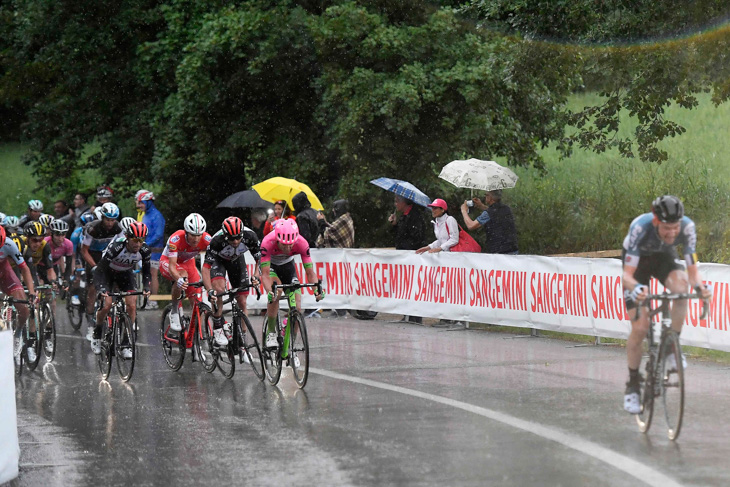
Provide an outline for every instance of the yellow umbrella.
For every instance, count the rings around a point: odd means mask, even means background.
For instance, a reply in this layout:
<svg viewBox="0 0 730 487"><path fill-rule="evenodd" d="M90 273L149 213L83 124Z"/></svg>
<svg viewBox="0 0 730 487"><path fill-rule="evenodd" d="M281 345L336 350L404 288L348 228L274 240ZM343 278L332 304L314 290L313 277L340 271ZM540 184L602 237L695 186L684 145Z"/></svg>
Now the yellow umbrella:
<svg viewBox="0 0 730 487"><path fill-rule="evenodd" d="M293 211L292 197L303 191L307 196L312 207L317 210L322 210L324 209L319 199L308 186L295 180L281 177L274 177L257 184L252 187L260 196L264 200L272 202L280 200L285 200Z"/></svg>

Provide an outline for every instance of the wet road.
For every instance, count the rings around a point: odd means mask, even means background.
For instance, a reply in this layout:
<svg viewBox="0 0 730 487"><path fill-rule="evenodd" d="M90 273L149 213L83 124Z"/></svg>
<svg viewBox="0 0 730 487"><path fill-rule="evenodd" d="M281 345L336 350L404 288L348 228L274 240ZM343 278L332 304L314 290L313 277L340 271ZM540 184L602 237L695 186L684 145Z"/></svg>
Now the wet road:
<svg viewBox="0 0 730 487"><path fill-rule="evenodd" d="M238 368L232 381L187 360L180 372L169 371L163 359L157 332L159 312L142 312L141 344L134 376L129 384L121 383L114 367L108 383L101 380L87 341L70 329L62 315L56 360L17 380L17 397L22 455L20 485L171 485L181 483L264 483L296 481L303 485L563 485L730 485L730 470L725 466L730 453L730 422L725 418L730 395L727 367L690 361L685 422L678 444L667 441L661 409L648 436L639 433L634 420L620 409L626 372L624 349L611 347L572 348L569 342L535 338L508 339L504 334L479 331L454 331L381 321L308 319L313 370L305 390L299 390L288 371L276 388L257 381L250 369Z"/></svg>

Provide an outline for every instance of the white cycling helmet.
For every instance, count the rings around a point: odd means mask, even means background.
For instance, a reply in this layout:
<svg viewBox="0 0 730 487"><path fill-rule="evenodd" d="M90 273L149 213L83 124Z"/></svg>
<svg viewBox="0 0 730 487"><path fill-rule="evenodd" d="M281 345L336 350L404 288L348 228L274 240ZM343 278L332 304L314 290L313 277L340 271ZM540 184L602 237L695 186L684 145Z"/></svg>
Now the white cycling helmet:
<svg viewBox="0 0 730 487"><path fill-rule="evenodd" d="M40 200L34 199L35 200L30 200L28 204L28 208L33 211L37 211L42 212L44 208L43 204Z"/></svg>
<svg viewBox="0 0 730 487"><path fill-rule="evenodd" d="M7 215L4 213L0 212L0 222L3 222L4 220Z"/></svg>
<svg viewBox="0 0 730 487"><path fill-rule="evenodd" d="M135 196L135 201L138 202L151 200L155 200L155 196L154 193L145 189L142 189L138 190Z"/></svg>
<svg viewBox="0 0 730 487"><path fill-rule="evenodd" d="M55 218L55 217L49 214L42 214L39 218L39 222L45 226L46 228L50 228L50 225L54 222Z"/></svg>
<svg viewBox="0 0 730 487"><path fill-rule="evenodd" d="M102 210L101 206L94 208L94 212L93 212L96 219L97 220L101 220L102 216Z"/></svg>
<svg viewBox="0 0 730 487"><path fill-rule="evenodd" d="M101 214L105 217L111 219L116 219L119 217L120 213L118 206L115 204L110 202L106 202L101 207Z"/></svg>
<svg viewBox="0 0 730 487"><path fill-rule="evenodd" d="M134 218L130 217L125 217L121 219L120 224L121 227L125 234L126 234L131 224L135 222L136 221Z"/></svg>
<svg viewBox="0 0 730 487"><path fill-rule="evenodd" d="M55 219L50 225L50 228L52 232L57 233L63 233L63 234L67 233L69 229L69 225L63 220L59 219Z"/></svg>
<svg viewBox="0 0 730 487"><path fill-rule="evenodd" d="M7 229L16 229L19 225L19 218L15 216L11 215L9 215L4 218L1 225Z"/></svg>
<svg viewBox="0 0 730 487"><path fill-rule="evenodd" d="M184 228L186 232L195 235L202 235L205 231L207 226L204 218L200 214L196 213L191 213L185 218L184 223Z"/></svg>

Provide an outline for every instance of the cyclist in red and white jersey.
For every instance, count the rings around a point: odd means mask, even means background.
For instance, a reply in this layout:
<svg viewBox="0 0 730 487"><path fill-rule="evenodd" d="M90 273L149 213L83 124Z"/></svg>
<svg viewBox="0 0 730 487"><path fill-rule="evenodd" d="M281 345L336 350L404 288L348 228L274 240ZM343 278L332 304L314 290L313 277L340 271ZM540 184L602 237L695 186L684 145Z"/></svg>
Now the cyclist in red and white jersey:
<svg viewBox="0 0 730 487"><path fill-rule="evenodd" d="M299 233L298 226L294 220L286 219L280 219L275 222L273 231L265 236L261 244L261 280L268 297L266 347L274 347L278 345L275 328L279 305L277 298L272 291L273 283L288 284L298 283L294 262L294 257L299 254L305 269L306 281L311 284L318 281L315 273L308 243ZM296 307L301 311L301 291L297 291L296 298ZM321 288L316 296L316 301L323 300L325 293Z"/></svg>
<svg viewBox="0 0 730 487"><path fill-rule="evenodd" d="M10 265L9 260L12 259L20 271L24 282L28 290L30 300L36 300L33 278L30 269L23 258L17 246L13 240L7 237L4 227L0 226L0 291L19 300L25 300L26 296L22 285ZM15 347L14 352L15 360L19 361L24 338L20 332L28 319L29 309L27 305L18 303L15 306L18 313L18 334L15 338ZM35 322L31 321L30 326L31 336L34 336L35 328ZM29 346L29 359L34 359L35 350Z"/></svg>
<svg viewBox="0 0 730 487"><path fill-rule="evenodd" d="M172 234L167 242L160 259L160 274L166 279L175 283L172 287L172 295L171 302L173 312L169 313L170 321L170 326L173 331L181 331L180 314L182 307L180 301L182 291L186 289L188 282L198 282L201 278L195 263L195 256L206 250L212 238L206 231L206 221L199 213L192 213L184 219L184 230L179 230Z"/></svg>

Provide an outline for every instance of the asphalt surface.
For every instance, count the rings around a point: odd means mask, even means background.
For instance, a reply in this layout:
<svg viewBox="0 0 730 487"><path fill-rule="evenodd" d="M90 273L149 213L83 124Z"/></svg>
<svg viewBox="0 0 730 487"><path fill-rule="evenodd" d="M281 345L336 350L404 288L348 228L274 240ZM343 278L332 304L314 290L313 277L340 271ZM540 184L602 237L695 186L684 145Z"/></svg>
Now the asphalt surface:
<svg viewBox="0 0 730 487"><path fill-rule="evenodd" d="M239 367L230 381L216 371L210 375L187 357L179 372L168 370L159 347L158 322L161 311L142 311L138 360L131 383L122 384L114 367L108 382L101 379L88 342L77 332L72 332L61 309L57 359L16 380L22 474L12 485L153 485L296 482L302 485L466 485L543 486L730 485L730 422L726 418L730 394L728 367L689 360L685 421L679 442L668 441L661 408L648 435L639 433L634 419L621 410L626 368L623 347L573 347L573 343L541 338L511 338L508 334L469 330L453 331L411 324L347 319L308 319L312 369L306 389L299 390L288 370L276 388L257 380L250 369ZM260 328L261 318L255 318L253 327Z"/></svg>

